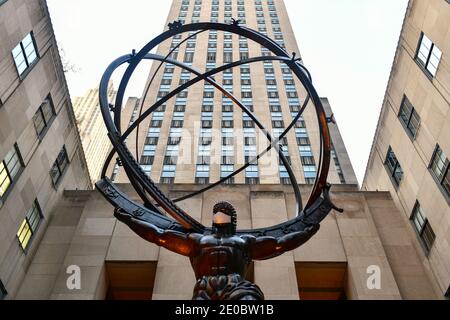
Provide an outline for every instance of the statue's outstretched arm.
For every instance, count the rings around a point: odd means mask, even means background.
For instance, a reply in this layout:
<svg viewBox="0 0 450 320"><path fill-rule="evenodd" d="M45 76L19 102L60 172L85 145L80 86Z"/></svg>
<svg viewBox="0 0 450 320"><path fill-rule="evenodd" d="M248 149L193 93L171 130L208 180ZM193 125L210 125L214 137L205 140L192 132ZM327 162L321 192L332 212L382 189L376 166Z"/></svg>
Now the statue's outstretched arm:
<svg viewBox="0 0 450 320"><path fill-rule="evenodd" d="M319 228L319 224L316 224L298 232L294 232L286 235L279 238L269 237L253 237L253 239L248 239L249 242L252 259L257 260L263 260L275 257L280 255L284 253L295 249L302 245L306 242L317 232Z"/></svg>
<svg viewBox="0 0 450 320"><path fill-rule="evenodd" d="M171 230L164 230L144 221L139 220L130 215L119 210L115 210L114 214L116 218L127 225L137 234L144 239L148 241L156 244L176 253L186 256L189 256L192 252L194 248L195 238L201 235L193 234L188 234Z"/></svg>

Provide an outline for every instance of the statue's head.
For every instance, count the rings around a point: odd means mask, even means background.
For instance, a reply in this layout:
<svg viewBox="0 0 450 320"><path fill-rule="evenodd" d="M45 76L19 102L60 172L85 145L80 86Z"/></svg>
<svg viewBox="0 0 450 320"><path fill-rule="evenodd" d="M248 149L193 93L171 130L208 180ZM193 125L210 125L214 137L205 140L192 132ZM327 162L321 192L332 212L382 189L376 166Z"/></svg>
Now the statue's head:
<svg viewBox="0 0 450 320"><path fill-rule="evenodd" d="M213 226L215 233L219 234L228 235L233 235L236 233L237 221L237 217L235 208L231 204L227 202L220 202L215 205L213 209Z"/></svg>

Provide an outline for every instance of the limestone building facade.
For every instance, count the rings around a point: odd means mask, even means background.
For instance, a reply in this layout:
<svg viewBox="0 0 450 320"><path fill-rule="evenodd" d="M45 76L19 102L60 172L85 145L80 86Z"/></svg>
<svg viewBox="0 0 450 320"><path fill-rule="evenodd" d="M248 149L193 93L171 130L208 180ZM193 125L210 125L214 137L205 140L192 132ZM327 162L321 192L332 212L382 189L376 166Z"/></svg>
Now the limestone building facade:
<svg viewBox="0 0 450 320"><path fill-rule="evenodd" d="M414 250L414 243L403 238L408 228L388 192L361 192L353 185L334 185L332 197L335 203L346 211L342 214L333 212L322 222L320 230L306 245L272 260L254 262L247 276L261 287L267 299L328 299L332 300L347 299L438 299L442 297L434 288ZM48 227L42 242L17 295L9 297L19 299L140 299L171 300L190 299L196 281L188 258L173 253L145 241L113 217L112 208L97 191L78 191L65 191L65 196L55 209L55 216ZM222 186L215 190L181 202L180 206L204 225L211 226L212 206L219 201L227 200L238 209L238 228L255 228L273 225L294 217L294 196L290 188L281 184L271 185L266 184L256 185L233 184ZM162 185L163 190L173 199L199 189L199 184ZM80 288L75 290L67 286L68 278L74 274L74 270L79 270ZM130 184L120 184L120 188L133 199L139 199ZM301 191L305 201L311 187L303 185ZM378 288L377 282L369 281L374 272L380 275Z"/></svg>
<svg viewBox="0 0 450 320"><path fill-rule="evenodd" d="M415 249L420 256L420 260L428 274L437 284L439 296L450 295L450 171L449 167L450 145L450 2L443 0L411 0L408 7L382 109L363 184L363 190L389 191L408 226L406 235L413 239Z"/></svg>
<svg viewBox="0 0 450 320"><path fill-rule="evenodd" d="M65 78L51 22L45 1L11 0L0 2L0 250L0 298L15 296L36 252L47 225L52 219L52 214L65 189L78 189L89 190L91 185Z"/></svg>

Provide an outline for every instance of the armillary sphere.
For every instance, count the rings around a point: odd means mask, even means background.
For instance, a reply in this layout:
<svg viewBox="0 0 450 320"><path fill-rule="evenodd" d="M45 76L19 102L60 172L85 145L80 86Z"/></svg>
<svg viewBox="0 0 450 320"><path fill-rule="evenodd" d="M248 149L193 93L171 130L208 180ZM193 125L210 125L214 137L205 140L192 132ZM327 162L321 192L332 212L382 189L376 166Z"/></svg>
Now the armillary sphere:
<svg viewBox="0 0 450 320"><path fill-rule="evenodd" d="M176 203L207 191L223 183L241 172L274 147L289 175L296 200L296 217L282 224L251 230L238 230L236 235L268 236L277 238L290 233L304 230L308 225L317 224L324 219L332 209L340 210L333 205L329 197L330 185L326 182L329 170L331 142L327 117L318 94L313 86L310 74L294 54L289 54L273 40L254 30L240 25L237 19L230 24L216 23L197 23L182 25L179 21L169 24L169 29L152 40L139 51L119 57L108 66L101 80L100 87L100 107L113 149L109 155L103 169L101 180L95 186L116 209L126 213L138 220L149 223L163 230L171 230L186 233L193 232L205 234L211 231L180 208ZM169 199L145 173L124 142L135 129L139 130L139 125L159 107L181 92L202 81L207 82L232 100L241 110L247 114L266 137L270 144L265 150L228 176L195 192L177 199ZM265 61L277 61L286 64L301 82L307 92L307 96L297 115L280 136L274 139L254 114L246 106L214 80L215 75L228 69L240 66ZM268 49L273 54L249 58L229 63L205 72L201 72L185 64L170 58L174 50L189 39L209 30L214 30L232 33L251 40ZM196 76L170 92L144 111L142 104L139 116L128 128L125 132L121 132L121 113L125 90L134 71L143 60L153 60L161 63L147 87L143 103L156 74L163 64L169 63ZM279 143L300 118L310 101L315 107L320 130L320 157L316 180L306 204L303 208L299 187L293 171L288 161L279 147ZM106 175L106 171L116 153L120 164L143 203L137 203L124 194ZM116 98L113 104L108 101L107 89L111 77L114 71L124 64L128 64L120 83ZM177 45L165 56L149 53L163 42L175 36L184 34L186 38Z"/></svg>

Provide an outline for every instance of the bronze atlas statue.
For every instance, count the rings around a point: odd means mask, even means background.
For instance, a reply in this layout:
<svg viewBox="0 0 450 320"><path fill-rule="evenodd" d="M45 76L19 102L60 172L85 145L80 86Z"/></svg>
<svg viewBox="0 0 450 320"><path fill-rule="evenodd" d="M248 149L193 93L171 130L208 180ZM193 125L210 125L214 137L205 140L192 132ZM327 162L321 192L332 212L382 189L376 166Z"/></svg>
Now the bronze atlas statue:
<svg viewBox="0 0 450 320"><path fill-rule="evenodd" d="M264 295L257 285L245 280L248 267L253 260L263 260L273 258L302 245L318 231L320 222L334 209L343 212L332 204L329 195L330 186L327 182L330 159L331 142L328 126L329 119L326 115L320 99L312 84L310 74L295 54L290 55L276 42L261 33L240 25L237 19L230 24L214 23L196 23L184 25L178 21L169 24L169 29L151 41L139 51L121 57L112 62L103 75L100 86L100 106L113 148L104 166L101 180L95 186L115 208L114 216L127 225L137 234L146 240L179 254L189 257L197 279L192 299L203 300L264 300ZM265 150L230 175L191 194L175 199L169 199L145 173L127 147L125 141L134 130L139 131L139 124L157 109L179 93L200 81L209 83L235 103L243 112L247 114L267 138L270 144ZM281 224L254 230L237 230L237 212L229 202L218 202L212 209L212 227L208 229L175 204L212 189L238 174L267 153L272 147L276 150L282 163L287 169L296 200L296 218ZM235 67L265 61L278 61L288 66L305 88L307 96L296 117L278 138L274 139L249 109L213 79L216 74ZM173 52L188 40L210 30L232 33L254 41L272 53L228 63L203 73L185 64L171 58ZM300 118L310 101L314 105L319 123L321 147L318 173L308 201L303 208L299 187L291 167L278 144ZM147 86L141 103L139 115L125 132L121 132L121 111L125 91L131 76L142 60L160 61L159 65ZM156 75L164 64L170 64L196 76L172 91L144 110L144 102ZM106 170L117 153L117 164L123 168L143 203L134 202L118 188L106 175ZM128 63L120 84L114 104L108 101L107 88L113 72L122 65ZM174 46L166 56L149 53L157 46L168 39L185 34L185 38ZM136 132L136 151L138 145Z"/></svg>

